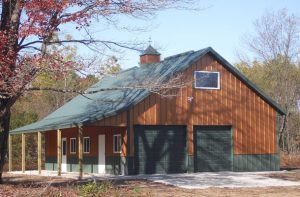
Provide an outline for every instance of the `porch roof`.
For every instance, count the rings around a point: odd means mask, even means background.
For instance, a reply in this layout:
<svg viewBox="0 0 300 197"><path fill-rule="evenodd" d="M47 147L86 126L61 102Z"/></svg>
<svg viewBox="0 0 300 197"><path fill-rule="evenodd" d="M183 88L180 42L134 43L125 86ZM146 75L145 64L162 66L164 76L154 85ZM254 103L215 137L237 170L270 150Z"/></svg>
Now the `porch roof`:
<svg viewBox="0 0 300 197"><path fill-rule="evenodd" d="M198 60L203 56L208 53L215 57L218 61L245 83L275 109L278 113L283 114L285 113L281 107L267 95L244 76L233 66L210 47L197 51L190 51L166 58L162 61L158 63L144 65L140 67L135 67L125 70L114 76L107 76L97 83L91 86L86 92L96 92L91 94L79 95L77 96L67 103L53 112L43 119L37 122L10 131L10 134L26 133L40 131L45 131L68 128L79 126L83 126L95 121L118 114L119 113L138 103L151 93L144 89L118 89L121 87L131 87L148 78L158 78L165 80L177 73L184 70L190 65ZM102 89L112 89L114 90L98 91Z"/></svg>

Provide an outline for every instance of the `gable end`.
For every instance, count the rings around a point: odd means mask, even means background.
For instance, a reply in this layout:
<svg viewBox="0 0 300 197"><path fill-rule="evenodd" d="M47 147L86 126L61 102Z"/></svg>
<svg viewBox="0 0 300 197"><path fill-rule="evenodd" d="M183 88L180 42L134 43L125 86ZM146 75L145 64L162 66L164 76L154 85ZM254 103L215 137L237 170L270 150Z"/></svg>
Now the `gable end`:
<svg viewBox="0 0 300 197"><path fill-rule="evenodd" d="M258 95L266 102L276 110L280 115L284 115L286 114L285 110L281 108L281 106L268 95L265 92L252 82L245 76L236 68L232 65L220 55L215 51L211 48L209 48L209 52L208 53L218 61L237 77L240 80L244 83L252 90Z"/></svg>

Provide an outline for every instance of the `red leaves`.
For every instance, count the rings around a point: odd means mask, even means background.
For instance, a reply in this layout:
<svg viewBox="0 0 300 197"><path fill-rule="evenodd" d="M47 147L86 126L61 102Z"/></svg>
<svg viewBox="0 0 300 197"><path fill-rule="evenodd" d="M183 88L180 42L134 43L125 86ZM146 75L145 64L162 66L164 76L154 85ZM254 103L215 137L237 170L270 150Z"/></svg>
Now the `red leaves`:
<svg viewBox="0 0 300 197"><path fill-rule="evenodd" d="M65 59L63 55L54 51L48 53L45 46L60 42L59 37L55 37L59 32L62 25L73 24L69 26L79 30L85 26L89 26L93 20L103 19L109 23L114 23L114 16L119 15L124 15L139 16L150 15L156 10L163 9L167 5L180 0L116 0L112 1L108 0L36 0L18 1L2 1L2 18L0 26L0 97L2 92L13 94L23 90L25 85L30 83L35 77L37 72L43 71L50 72L55 72L58 77L66 71L74 66L73 63ZM97 42L88 35L91 42L88 41L80 42L80 38L76 38L77 42L84 45L88 45ZM107 46L107 43L103 42L101 43Z"/></svg>
<svg viewBox="0 0 300 197"><path fill-rule="evenodd" d="M36 54L30 55L28 54L18 57L15 69L11 70L9 69L8 64L2 64L0 67L0 88L1 92L0 93L4 92L8 95L13 95L19 92L28 84L34 79L37 73L52 73L59 81L68 71L73 70L76 65L75 63L67 59L61 54L55 51L54 51L44 55L40 54Z"/></svg>
<svg viewBox="0 0 300 197"><path fill-rule="evenodd" d="M46 0L31 0L26 2L23 6L23 12L24 10L26 20L22 23L20 30L20 37L29 36L36 36L43 37L47 36L47 34L51 33L60 23L59 14L61 14L68 6L68 1L63 1L65 0L60 1Z"/></svg>
<svg viewBox="0 0 300 197"><path fill-rule="evenodd" d="M19 34L20 38L26 36L33 36L46 37L54 31L58 31L58 26L64 24L72 22L77 23L79 26L88 25L90 21L91 16L96 13L89 12L92 8L96 6L98 1L92 1L80 0L82 1L74 0L31 0L26 2L23 6L23 10L25 14L25 19L21 26Z"/></svg>

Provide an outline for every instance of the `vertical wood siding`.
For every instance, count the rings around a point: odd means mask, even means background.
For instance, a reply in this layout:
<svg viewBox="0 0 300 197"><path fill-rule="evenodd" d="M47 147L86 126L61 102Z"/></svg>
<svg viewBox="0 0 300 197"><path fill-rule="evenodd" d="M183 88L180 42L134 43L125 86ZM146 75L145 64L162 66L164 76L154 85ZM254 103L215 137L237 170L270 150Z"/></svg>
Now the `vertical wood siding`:
<svg viewBox="0 0 300 197"><path fill-rule="evenodd" d="M233 130L234 154L263 154L276 153L276 111L247 86L212 57L210 55L206 55L187 69L184 73L187 79L193 79L195 70L215 71L219 71L221 80L221 90L204 90L196 89L191 85L179 91L177 97L167 98L163 98L158 95L152 94L130 109L131 118L129 124L134 125L187 125L188 131L188 153L193 155L193 125L233 125ZM126 126L126 111L116 116L105 119L92 124L96 126ZM133 136L130 140L131 150L130 155L133 155ZM133 126L130 127L131 137L133 134ZM188 97L193 97L192 102L188 102Z"/></svg>

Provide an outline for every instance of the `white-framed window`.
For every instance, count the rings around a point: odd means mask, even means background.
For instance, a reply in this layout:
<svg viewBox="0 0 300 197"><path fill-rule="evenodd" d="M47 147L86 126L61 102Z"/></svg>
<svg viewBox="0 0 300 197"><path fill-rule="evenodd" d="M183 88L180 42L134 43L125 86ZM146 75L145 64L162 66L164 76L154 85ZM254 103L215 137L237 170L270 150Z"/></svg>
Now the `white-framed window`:
<svg viewBox="0 0 300 197"><path fill-rule="evenodd" d="M76 154L76 150L77 146L76 142L76 138L70 138L70 153L72 154Z"/></svg>
<svg viewBox="0 0 300 197"><path fill-rule="evenodd" d="M220 89L220 72L212 71L196 71L194 72L195 88L200 89Z"/></svg>
<svg viewBox="0 0 300 197"><path fill-rule="evenodd" d="M122 140L121 135L122 134L115 134L117 135L113 135L113 152L116 153L121 153Z"/></svg>
<svg viewBox="0 0 300 197"><path fill-rule="evenodd" d="M83 152L86 153L90 153L90 137L84 137L83 140Z"/></svg>

